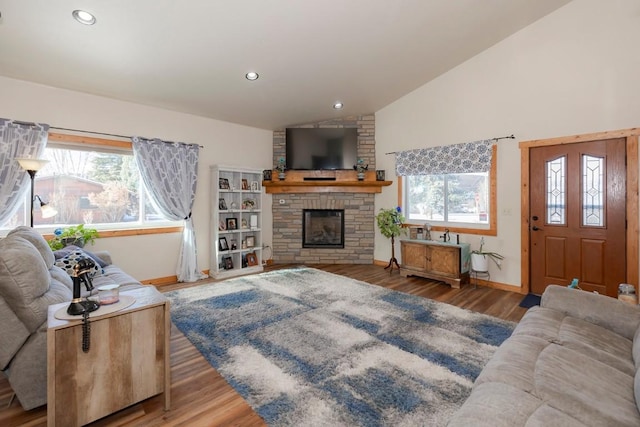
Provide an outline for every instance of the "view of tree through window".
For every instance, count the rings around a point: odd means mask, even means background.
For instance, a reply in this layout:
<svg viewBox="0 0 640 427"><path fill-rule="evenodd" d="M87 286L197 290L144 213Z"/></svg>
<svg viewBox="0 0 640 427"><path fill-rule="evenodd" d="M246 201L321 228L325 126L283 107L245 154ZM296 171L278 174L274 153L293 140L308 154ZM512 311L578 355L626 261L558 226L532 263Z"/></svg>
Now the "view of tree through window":
<svg viewBox="0 0 640 427"><path fill-rule="evenodd" d="M151 222L165 221L148 200L141 184L141 178L131 152L110 152L88 151L71 146L61 146L53 145L46 148L42 158L49 160L48 164L36 174L34 194L57 210L57 215L51 218L42 218L37 202L34 210L34 226L63 226L69 224L91 224L95 226L104 225L104 228L123 226L138 226ZM1 226L6 229L29 224L29 202L27 193L22 207L15 216Z"/></svg>
<svg viewBox="0 0 640 427"><path fill-rule="evenodd" d="M475 224L488 224L489 202L489 173L479 173L405 176L405 214L409 222L413 221L439 223L437 222Z"/></svg>

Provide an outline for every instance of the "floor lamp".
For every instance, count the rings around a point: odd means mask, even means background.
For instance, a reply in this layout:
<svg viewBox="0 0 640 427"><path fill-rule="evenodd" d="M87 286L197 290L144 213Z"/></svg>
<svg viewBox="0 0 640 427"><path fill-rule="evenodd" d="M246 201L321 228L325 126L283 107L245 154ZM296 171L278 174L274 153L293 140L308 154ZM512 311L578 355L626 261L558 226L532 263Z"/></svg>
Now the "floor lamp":
<svg viewBox="0 0 640 427"><path fill-rule="evenodd" d="M36 173L48 163L48 160L28 158L16 158L22 168L27 171L30 176L31 181L30 204L30 225L33 229L33 220L34 202L37 197L42 211L42 217L47 218L55 216L57 211L43 202L40 196L34 195L34 186Z"/></svg>

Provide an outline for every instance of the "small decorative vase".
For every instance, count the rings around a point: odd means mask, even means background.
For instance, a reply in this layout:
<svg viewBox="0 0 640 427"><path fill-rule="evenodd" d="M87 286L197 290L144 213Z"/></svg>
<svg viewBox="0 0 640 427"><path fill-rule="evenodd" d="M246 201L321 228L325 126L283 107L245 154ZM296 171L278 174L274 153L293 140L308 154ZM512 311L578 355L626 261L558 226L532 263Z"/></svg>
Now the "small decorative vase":
<svg viewBox="0 0 640 427"><path fill-rule="evenodd" d="M358 172L357 175L358 180L360 181L364 180L365 176L365 173L363 172Z"/></svg>
<svg viewBox="0 0 640 427"><path fill-rule="evenodd" d="M287 175L283 172L279 172L278 176L280 180L285 180L286 176Z"/></svg>

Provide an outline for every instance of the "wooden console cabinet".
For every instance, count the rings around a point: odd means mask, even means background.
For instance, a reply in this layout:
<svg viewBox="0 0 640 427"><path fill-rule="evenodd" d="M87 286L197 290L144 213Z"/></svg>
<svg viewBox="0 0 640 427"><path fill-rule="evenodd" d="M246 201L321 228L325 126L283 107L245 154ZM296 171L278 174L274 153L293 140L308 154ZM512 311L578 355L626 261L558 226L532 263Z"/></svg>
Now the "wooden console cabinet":
<svg viewBox="0 0 640 427"><path fill-rule="evenodd" d="M447 283L453 288L460 288L462 283L468 283L469 279L468 269L464 266L469 262L463 259L463 253L468 254L468 244L464 243L458 244L451 244L434 241L418 240L401 240L401 248L402 264L400 270L400 274L404 277L415 275L417 276L434 279Z"/></svg>
<svg viewBox="0 0 640 427"><path fill-rule="evenodd" d="M164 393L164 406L167 411L170 406L170 324L169 301L152 286L119 293L135 297L135 303L119 311L101 316L90 315L90 348L86 354L82 349L82 320L58 320L54 314L62 307L67 307L69 303L56 304L49 307L48 316L47 347L47 412L48 426L80 426L91 422L155 395Z"/></svg>

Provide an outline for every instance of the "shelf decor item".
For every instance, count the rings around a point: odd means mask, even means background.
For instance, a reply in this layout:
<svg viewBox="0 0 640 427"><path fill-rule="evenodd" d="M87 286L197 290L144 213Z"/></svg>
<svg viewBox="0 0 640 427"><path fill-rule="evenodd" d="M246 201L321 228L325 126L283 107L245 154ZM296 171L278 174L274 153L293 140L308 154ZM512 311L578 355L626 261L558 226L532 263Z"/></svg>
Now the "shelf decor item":
<svg viewBox="0 0 640 427"><path fill-rule="evenodd" d="M385 170L376 170L376 180L379 181L385 181Z"/></svg>
<svg viewBox="0 0 640 427"><path fill-rule="evenodd" d="M358 180L362 181L365 177L365 173L368 169L368 165L369 164L365 165L363 160L360 157L357 161L356 165L353 166L353 169L357 171L357 176Z"/></svg>

